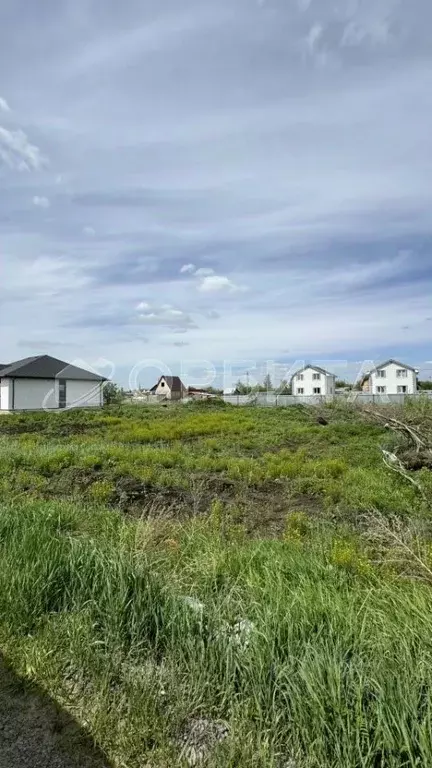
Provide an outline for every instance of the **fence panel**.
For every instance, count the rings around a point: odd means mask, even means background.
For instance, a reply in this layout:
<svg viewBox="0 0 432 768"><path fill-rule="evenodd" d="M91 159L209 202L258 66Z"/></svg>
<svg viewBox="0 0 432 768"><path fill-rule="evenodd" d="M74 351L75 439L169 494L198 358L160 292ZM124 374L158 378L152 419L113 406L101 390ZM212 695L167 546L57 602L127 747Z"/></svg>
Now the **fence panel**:
<svg viewBox="0 0 432 768"><path fill-rule="evenodd" d="M248 406L287 407L299 404L310 406L315 406L335 402L344 402L361 405L369 404L386 405L401 405L408 401L416 401L432 399L432 391L424 391L411 395L402 394L388 395L374 395L362 392L354 392L335 395L323 396L304 396L278 395L272 392L266 393L259 393L248 395L225 395L223 399L227 404Z"/></svg>

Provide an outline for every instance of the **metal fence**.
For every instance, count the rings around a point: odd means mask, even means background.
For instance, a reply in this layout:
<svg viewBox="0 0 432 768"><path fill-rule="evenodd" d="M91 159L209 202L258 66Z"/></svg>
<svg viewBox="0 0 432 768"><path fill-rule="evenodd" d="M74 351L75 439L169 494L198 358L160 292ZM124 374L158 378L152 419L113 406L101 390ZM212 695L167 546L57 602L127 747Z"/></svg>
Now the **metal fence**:
<svg viewBox="0 0 432 768"><path fill-rule="evenodd" d="M372 403L382 405L386 404L393 405L401 405L408 401L416 401L432 399L432 391L425 391L412 395L401 394L389 395L374 395L366 393L357 392L353 392L342 395L316 396L304 396L278 395L274 393L261 393L249 395L225 395L223 399L226 403L241 406L249 406L286 407L300 404L312 406L331 403L335 402L356 404L360 405Z"/></svg>

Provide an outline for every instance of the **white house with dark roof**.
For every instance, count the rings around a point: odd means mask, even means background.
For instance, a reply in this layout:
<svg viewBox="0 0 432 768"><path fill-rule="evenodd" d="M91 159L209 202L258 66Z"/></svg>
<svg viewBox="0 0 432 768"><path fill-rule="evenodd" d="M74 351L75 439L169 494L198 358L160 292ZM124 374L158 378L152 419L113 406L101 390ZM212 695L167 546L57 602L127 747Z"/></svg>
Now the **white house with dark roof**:
<svg viewBox="0 0 432 768"><path fill-rule="evenodd" d="M334 395L335 391L336 376L333 374L318 366L307 365L295 373L291 379L292 395L309 397L312 396L327 396Z"/></svg>
<svg viewBox="0 0 432 768"><path fill-rule="evenodd" d="M364 392L375 395L415 394L418 388L417 383L418 370L409 365L405 364L391 358L377 366L364 376L361 382L361 387Z"/></svg>
<svg viewBox="0 0 432 768"><path fill-rule="evenodd" d="M151 388L150 393L159 397L170 400L180 400L188 396L188 390L181 380L179 376L161 376L156 384Z"/></svg>
<svg viewBox="0 0 432 768"><path fill-rule="evenodd" d="M46 355L24 358L13 363L0 365L0 412L7 412L31 410L55 410L68 408L91 407L99 407L103 405L103 389L105 378L95 373Z"/></svg>

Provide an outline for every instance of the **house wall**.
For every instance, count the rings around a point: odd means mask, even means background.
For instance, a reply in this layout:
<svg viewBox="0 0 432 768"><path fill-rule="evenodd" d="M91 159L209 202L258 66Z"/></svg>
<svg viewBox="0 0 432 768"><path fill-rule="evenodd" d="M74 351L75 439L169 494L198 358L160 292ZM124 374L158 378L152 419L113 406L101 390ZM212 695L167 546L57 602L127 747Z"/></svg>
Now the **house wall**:
<svg viewBox="0 0 432 768"><path fill-rule="evenodd" d="M67 380L66 393L67 407L99 407L103 405L103 387L101 382L95 381Z"/></svg>
<svg viewBox="0 0 432 768"><path fill-rule="evenodd" d="M13 383L13 395L11 407L14 410L27 410L52 409L57 407L55 387L55 381L51 379L22 379L16 378Z"/></svg>
<svg viewBox="0 0 432 768"><path fill-rule="evenodd" d="M179 400L187 394L185 390L181 391L172 391L164 378L162 378L158 385L153 394L159 396L164 396L170 400Z"/></svg>
<svg viewBox="0 0 432 768"><path fill-rule="evenodd" d="M162 378L154 392L155 395L160 396L164 396L168 399L175 399L171 396L176 394L177 393L172 393L170 388L164 378Z"/></svg>
<svg viewBox="0 0 432 768"><path fill-rule="evenodd" d="M9 411L11 408L11 392L12 388L10 379L4 378L6 379L0 379L0 411Z"/></svg>
<svg viewBox="0 0 432 768"><path fill-rule="evenodd" d="M10 397L10 409L19 410L57 409L59 400L59 380L47 379L17 379L14 382L13 404ZM67 380L66 391L66 407L98 407L102 405L103 390L101 381Z"/></svg>
<svg viewBox="0 0 432 768"><path fill-rule="evenodd" d="M407 386L407 394L414 394L417 390L417 377L415 372L409 369L405 369L407 373L406 378L397 377L397 370L404 368L394 363L390 363L383 369L385 372L385 378L378 377L378 372L374 370L371 374L371 388L370 390L372 395L381 394L378 391L378 387L385 387L385 393L382 394L391 395L398 394L398 386Z"/></svg>
<svg viewBox="0 0 432 768"><path fill-rule="evenodd" d="M334 394L336 377L331 374L320 374L320 379L318 380L313 379L313 375L320 373L312 369L307 369L299 373L303 376L303 380L297 380L297 374L294 375L292 382L292 389L293 395L309 397L315 395L314 389L320 387L321 391L320 396ZM303 388L304 392L298 392Z"/></svg>

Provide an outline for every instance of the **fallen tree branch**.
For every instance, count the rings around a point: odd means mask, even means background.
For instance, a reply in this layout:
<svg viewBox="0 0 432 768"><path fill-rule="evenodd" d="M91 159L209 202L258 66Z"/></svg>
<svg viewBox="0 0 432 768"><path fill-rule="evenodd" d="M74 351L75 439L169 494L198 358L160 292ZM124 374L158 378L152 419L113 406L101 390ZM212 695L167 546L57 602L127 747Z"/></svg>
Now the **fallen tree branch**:
<svg viewBox="0 0 432 768"><path fill-rule="evenodd" d="M414 443L417 453L418 453L422 450L431 450L429 440L420 433L418 428L394 418L388 416L387 414L375 409L367 408L366 413L376 420L383 424L387 428L405 435L408 439Z"/></svg>
<svg viewBox="0 0 432 768"><path fill-rule="evenodd" d="M420 483L412 477L400 459L393 453L388 452L384 449L381 449L384 463L387 467L401 476L415 486L422 496L423 500L427 502L427 497Z"/></svg>

